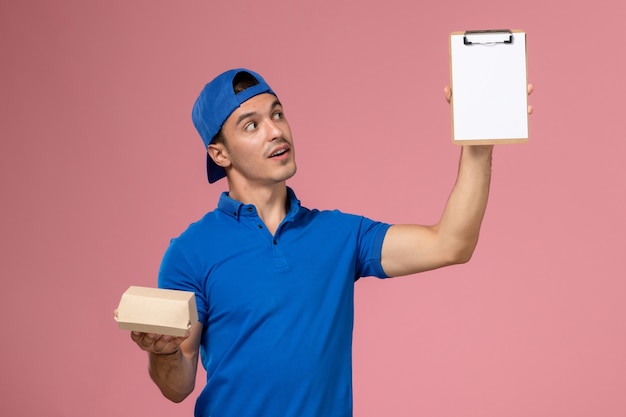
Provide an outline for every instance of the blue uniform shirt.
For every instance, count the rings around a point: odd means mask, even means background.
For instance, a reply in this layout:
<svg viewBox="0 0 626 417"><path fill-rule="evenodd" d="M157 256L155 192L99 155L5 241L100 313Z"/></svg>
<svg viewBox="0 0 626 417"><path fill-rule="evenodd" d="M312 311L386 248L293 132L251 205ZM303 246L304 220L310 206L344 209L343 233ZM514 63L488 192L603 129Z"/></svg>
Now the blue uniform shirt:
<svg viewBox="0 0 626 417"><path fill-rule="evenodd" d="M320 417L348 417L352 415L352 346L354 281L363 276L386 277L380 262L382 243L389 225L337 211L310 210L301 206L292 190L288 189L290 204L286 217L272 236L258 215L255 206L239 203L223 193L217 208L192 225L180 236L172 241L164 257L159 276L159 287L196 292L199 319L203 325L201 348L202 363L207 371L207 384L196 403L196 416L201 417Z"/></svg>

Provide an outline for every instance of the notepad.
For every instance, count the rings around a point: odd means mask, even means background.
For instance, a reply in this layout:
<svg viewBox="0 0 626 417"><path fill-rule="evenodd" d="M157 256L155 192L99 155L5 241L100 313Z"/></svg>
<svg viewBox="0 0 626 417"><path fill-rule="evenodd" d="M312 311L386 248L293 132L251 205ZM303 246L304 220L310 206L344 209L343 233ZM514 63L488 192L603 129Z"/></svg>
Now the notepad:
<svg viewBox="0 0 626 417"><path fill-rule="evenodd" d="M486 144L527 142L528 138L528 110L526 42L526 34L522 31L498 30L455 32L450 35L450 60L452 97L451 101L452 123L452 139L455 144Z"/></svg>

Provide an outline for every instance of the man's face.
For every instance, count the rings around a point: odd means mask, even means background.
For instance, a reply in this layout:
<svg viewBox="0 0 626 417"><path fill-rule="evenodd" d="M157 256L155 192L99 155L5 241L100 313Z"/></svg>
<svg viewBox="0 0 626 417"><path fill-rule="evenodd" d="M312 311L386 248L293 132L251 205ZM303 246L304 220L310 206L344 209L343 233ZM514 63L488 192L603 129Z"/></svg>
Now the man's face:
<svg viewBox="0 0 626 417"><path fill-rule="evenodd" d="M222 133L225 139L225 144L210 146L221 146L229 178L234 184L261 185L269 185L284 181L294 175L296 171L295 154L290 127L283 113L282 105L274 95L265 93L253 97L245 102L231 114L222 127Z"/></svg>

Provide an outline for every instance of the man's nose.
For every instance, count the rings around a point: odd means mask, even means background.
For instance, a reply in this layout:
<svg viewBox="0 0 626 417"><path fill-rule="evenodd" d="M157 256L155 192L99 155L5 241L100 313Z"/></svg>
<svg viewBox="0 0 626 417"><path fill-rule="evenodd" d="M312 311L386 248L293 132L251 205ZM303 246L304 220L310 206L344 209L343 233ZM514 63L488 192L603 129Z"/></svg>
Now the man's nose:
<svg viewBox="0 0 626 417"><path fill-rule="evenodd" d="M275 120L269 119L268 118L267 125L267 140L272 141L279 138L283 136L283 131L279 125Z"/></svg>

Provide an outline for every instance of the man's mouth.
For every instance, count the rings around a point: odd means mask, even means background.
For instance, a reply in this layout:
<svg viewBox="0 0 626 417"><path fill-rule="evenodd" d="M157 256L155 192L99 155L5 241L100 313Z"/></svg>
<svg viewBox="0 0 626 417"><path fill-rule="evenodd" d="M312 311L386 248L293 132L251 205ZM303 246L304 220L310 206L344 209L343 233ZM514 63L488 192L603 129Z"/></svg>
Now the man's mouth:
<svg viewBox="0 0 626 417"><path fill-rule="evenodd" d="M282 147L278 149L277 149L272 153L268 156L271 158L280 156L286 153L289 149L286 147Z"/></svg>

